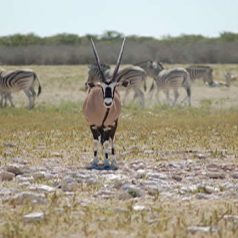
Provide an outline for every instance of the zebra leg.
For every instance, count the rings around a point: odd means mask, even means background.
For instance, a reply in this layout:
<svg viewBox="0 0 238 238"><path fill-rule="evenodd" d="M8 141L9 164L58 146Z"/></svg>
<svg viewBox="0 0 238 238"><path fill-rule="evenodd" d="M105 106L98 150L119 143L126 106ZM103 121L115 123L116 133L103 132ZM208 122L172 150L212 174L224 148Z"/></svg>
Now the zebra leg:
<svg viewBox="0 0 238 238"><path fill-rule="evenodd" d="M4 97L3 95L4 99L4 107L7 107L8 104L7 103L9 97L8 96L9 94L8 93L4 93Z"/></svg>
<svg viewBox="0 0 238 238"><path fill-rule="evenodd" d="M33 87L30 88L30 89L33 99L33 108L35 104L36 93Z"/></svg>
<svg viewBox="0 0 238 238"><path fill-rule="evenodd" d="M0 103L0 107L3 107L3 104L4 96L2 92L0 95L1 96Z"/></svg>
<svg viewBox="0 0 238 238"><path fill-rule="evenodd" d="M156 96L155 94L157 102L158 103L160 103L159 96L159 91L160 91L157 87Z"/></svg>
<svg viewBox="0 0 238 238"><path fill-rule="evenodd" d="M166 99L168 104L169 104L170 106L171 102L169 94L169 90L167 88L164 92L166 95Z"/></svg>
<svg viewBox="0 0 238 238"><path fill-rule="evenodd" d="M34 107L34 101L33 96L31 90L24 90L24 92L28 98L29 102L28 108L31 109Z"/></svg>
<svg viewBox="0 0 238 238"><path fill-rule="evenodd" d="M129 88L126 88L124 96L122 102L123 105L126 105L126 100L128 96L129 92Z"/></svg>
<svg viewBox="0 0 238 238"><path fill-rule="evenodd" d="M178 98L179 96L178 89L174 89L174 99L173 106L175 106Z"/></svg>
<svg viewBox="0 0 238 238"><path fill-rule="evenodd" d="M144 98L144 93L140 90L142 89L134 89L135 93L134 94L134 99L137 98L138 98L139 103L144 109L144 103L145 99Z"/></svg>
<svg viewBox="0 0 238 238"><path fill-rule="evenodd" d="M7 96L8 100L10 103L11 107L15 107L15 106L13 102L11 93L8 93Z"/></svg>
<svg viewBox="0 0 238 238"><path fill-rule="evenodd" d="M188 101L188 105L191 106L191 88L189 87L186 89Z"/></svg>

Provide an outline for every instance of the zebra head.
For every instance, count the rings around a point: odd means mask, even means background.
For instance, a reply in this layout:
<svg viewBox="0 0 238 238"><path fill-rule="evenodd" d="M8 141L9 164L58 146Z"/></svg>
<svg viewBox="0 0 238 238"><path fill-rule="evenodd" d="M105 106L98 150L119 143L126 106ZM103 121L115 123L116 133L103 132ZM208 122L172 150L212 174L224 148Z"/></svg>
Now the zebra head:
<svg viewBox="0 0 238 238"><path fill-rule="evenodd" d="M94 87L97 82L102 82L101 74L98 67L96 63L95 63L88 66L88 77L86 81L85 82L85 89L87 89L93 87ZM109 75L110 73L110 69L111 69L110 65L109 65L102 63L100 64L102 72L103 70L104 75Z"/></svg>
<svg viewBox="0 0 238 238"><path fill-rule="evenodd" d="M156 61L151 61L151 60L147 62L147 70L148 74L152 77L156 75L156 77L159 73L159 72L163 70L164 68L162 64Z"/></svg>
<svg viewBox="0 0 238 238"><path fill-rule="evenodd" d="M104 106L109 109L112 105L115 91L115 89L117 85L117 76L121 61L124 48L125 40L125 38L124 37L120 51L116 65L116 66L112 75L106 74L103 71L97 51L94 43L92 39L91 38L91 42L93 49L94 54L96 61L97 66L99 71L100 77L102 79L100 83L99 81L98 84L102 89L104 102Z"/></svg>

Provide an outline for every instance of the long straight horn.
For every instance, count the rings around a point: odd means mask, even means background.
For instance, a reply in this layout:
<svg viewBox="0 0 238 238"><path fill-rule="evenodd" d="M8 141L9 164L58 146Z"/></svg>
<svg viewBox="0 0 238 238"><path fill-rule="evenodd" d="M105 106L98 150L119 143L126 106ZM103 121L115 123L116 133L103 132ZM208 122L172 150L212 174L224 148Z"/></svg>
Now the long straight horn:
<svg viewBox="0 0 238 238"><path fill-rule="evenodd" d="M98 68L100 72L102 80L104 83L106 81L105 78L104 74L101 68L101 65L99 57L94 43L92 38L91 37L91 42L93 49L94 54Z"/></svg>
<svg viewBox="0 0 238 238"><path fill-rule="evenodd" d="M112 77L112 81L115 81L116 76L118 72L121 61L124 48L124 46L126 38L124 38L122 44L118 58L116 66Z"/></svg>

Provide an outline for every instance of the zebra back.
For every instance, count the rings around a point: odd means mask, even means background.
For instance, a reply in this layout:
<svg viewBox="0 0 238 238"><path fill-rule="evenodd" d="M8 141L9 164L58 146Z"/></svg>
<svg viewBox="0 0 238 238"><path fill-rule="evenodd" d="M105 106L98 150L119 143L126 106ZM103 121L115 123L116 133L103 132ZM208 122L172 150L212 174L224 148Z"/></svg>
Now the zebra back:
<svg viewBox="0 0 238 238"><path fill-rule="evenodd" d="M190 80L189 73L183 68L174 68L170 69L165 69L160 72L157 77L156 83L159 89L176 89L180 87L190 88Z"/></svg>
<svg viewBox="0 0 238 238"><path fill-rule="evenodd" d="M120 70L119 71L116 77L116 81L120 84L119 85L126 87L139 87L143 81L144 83L144 89L146 90L145 80L146 76L146 72L140 67L136 66L128 66Z"/></svg>
<svg viewBox="0 0 238 238"><path fill-rule="evenodd" d="M16 70L12 71L0 72L0 90L4 92L11 92L23 90L26 90L33 86L35 79L38 79L36 73L31 70Z"/></svg>
<svg viewBox="0 0 238 238"><path fill-rule="evenodd" d="M213 84L213 75L212 77L213 70L210 66L196 65L192 65L186 68L186 69L188 72L192 81L193 81L197 80L202 79L204 83L208 83L209 85Z"/></svg>

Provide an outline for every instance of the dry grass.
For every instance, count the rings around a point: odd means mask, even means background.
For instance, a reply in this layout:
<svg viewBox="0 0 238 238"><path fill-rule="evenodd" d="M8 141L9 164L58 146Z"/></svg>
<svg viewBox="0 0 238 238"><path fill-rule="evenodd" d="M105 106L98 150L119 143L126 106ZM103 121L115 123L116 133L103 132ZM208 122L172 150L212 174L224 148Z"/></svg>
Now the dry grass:
<svg viewBox="0 0 238 238"><path fill-rule="evenodd" d="M101 185L87 185L81 184L72 196L66 196L61 190L48 196L48 203L44 205L34 205L30 204L18 205L0 202L0 238L21 237L134 237L238 237L238 223L223 219L225 215L238 215L238 200L233 198L224 200L198 200L164 199L158 195L154 196L124 200L116 198L107 200L92 197ZM148 159L153 160L156 166L161 160L173 161L184 157L183 151L211 151L215 158L222 158L223 151L238 158L238 126L237 122L238 114L238 95L233 95L237 90L237 83L228 89L213 89L197 84L193 89L197 107L189 108L180 106L175 108L155 105L143 110L135 104L130 104L123 108L116 137L118 155L118 159L126 163L138 158L144 161ZM65 166L81 167L90 161L92 148L90 131L81 113L81 106L85 93L81 90L85 79L87 68L83 66L31 66L40 76L44 91L37 101L37 106L32 112L21 107L25 104L25 97L20 94L15 96L15 100L19 100L16 108L1 109L0 122L1 126L0 135L0 166L11 163L12 159L18 157L23 158L31 165L37 166L57 160L60 165ZM25 224L22 219L23 215L29 212L38 210L45 212L45 219L37 223ZM210 226L219 228L216 232L190 234L186 229L190 226ZM225 68L238 69L235 65L215 66L220 76ZM147 209L141 211L134 211L133 206L138 203L143 203ZM16 182L1 182L0 187L16 187ZM174 151L166 157L161 157L161 152ZM145 154L145 150L155 152L151 154ZM9 148L6 143L15 145ZM237 163L235 159L231 162Z"/></svg>

